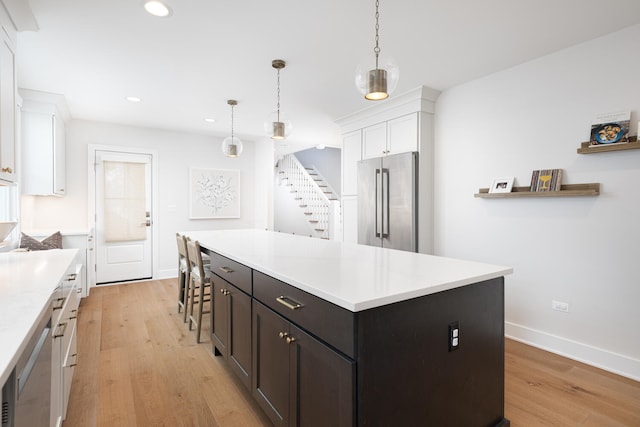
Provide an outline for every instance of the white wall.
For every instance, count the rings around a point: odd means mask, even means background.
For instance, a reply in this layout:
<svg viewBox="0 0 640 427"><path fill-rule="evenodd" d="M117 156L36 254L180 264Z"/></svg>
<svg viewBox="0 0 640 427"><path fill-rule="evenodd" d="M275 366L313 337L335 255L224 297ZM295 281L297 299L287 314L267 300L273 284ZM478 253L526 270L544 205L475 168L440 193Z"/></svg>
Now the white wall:
<svg viewBox="0 0 640 427"><path fill-rule="evenodd" d="M243 155L234 159L225 157L221 151L221 138L199 135L78 120L73 120L66 125L67 161L67 191L65 197L46 197L22 196L22 229L66 229L75 230L88 228L87 190L87 144L93 144L152 149L158 153L158 222L159 248L157 277L171 277L177 274L177 254L175 235L177 231L238 228L268 228L271 220L268 212L271 201L271 182L264 179L264 173L272 173L273 155L272 144L265 143L256 149L256 142L244 141ZM188 220L188 177L190 167L205 168L240 169L241 177L241 215L239 219Z"/></svg>
<svg viewBox="0 0 640 427"><path fill-rule="evenodd" d="M631 134L635 136L640 105L640 59L638 48L640 24L618 32L445 91L438 100L436 115L435 210L436 254L512 266L515 273L506 279L506 332L510 336L640 380L640 189L640 150L584 155L575 153L581 142L588 140L591 120L597 113L632 110ZM563 183L602 183L599 197L485 200L472 197L479 187L488 187L493 177L516 176L516 185L528 185L532 169L564 168ZM552 299L569 303L569 314L551 310Z"/></svg>

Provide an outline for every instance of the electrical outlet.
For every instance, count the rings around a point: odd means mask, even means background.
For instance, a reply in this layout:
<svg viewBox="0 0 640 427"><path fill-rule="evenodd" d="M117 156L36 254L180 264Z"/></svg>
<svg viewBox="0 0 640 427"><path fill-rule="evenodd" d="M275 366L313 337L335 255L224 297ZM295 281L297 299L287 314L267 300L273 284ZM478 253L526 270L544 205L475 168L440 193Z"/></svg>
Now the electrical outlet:
<svg viewBox="0 0 640 427"><path fill-rule="evenodd" d="M563 302L552 300L551 304L551 308L554 310L561 311L567 313L569 312L569 304L565 302Z"/></svg>
<svg viewBox="0 0 640 427"><path fill-rule="evenodd" d="M460 345L460 331L459 322L457 321L449 324L448 327L448 347L449 351L453 351L458 349Z"/></svg>

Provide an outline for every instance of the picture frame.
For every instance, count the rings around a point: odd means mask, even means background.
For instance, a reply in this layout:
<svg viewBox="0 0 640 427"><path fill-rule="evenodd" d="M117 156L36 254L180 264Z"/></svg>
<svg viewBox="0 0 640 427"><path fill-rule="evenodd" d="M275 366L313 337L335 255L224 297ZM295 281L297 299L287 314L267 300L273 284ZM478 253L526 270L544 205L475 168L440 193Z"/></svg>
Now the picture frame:
<svg viewBox="0 0 640 427"><path fill-rule="evenodd" d="M500 178L494 178L491 185L489 189L489 193L510 193L512 190L514 182L514 177L502 177Z"/></svg>
<svg viewBox="0 0 640 427"><path fill-rule="evenodd" d="M240 218L240 170L194 168L189 168L189 219L209 219Z"/></svg>

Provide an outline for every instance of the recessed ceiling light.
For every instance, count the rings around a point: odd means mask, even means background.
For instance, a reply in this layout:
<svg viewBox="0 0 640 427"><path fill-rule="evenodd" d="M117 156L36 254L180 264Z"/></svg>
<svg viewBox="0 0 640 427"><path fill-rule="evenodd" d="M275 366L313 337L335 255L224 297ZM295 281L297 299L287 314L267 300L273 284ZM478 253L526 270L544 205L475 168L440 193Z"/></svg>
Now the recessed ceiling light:
<svg viewBox="0 0 640 427"><path fill-rule="evenodd" d="M144 7L147 12L155 16L160 17L166 17L171 15L171 11L170 7L161 1L155 0L150 0L145 2Z"/></svg>
<svg viewBox="0 0 640 427"><path fill-rule="evenodd" d="M213 118L204 118L203 120L206 122L210 123L214 123L216 120Z"/></svg>
<svg viewBox="0 0 640 427"><path fill-rule="evenodd" d="M325 145L323 144L318 144L317 146L316 144L316 149L320 150L325 149Z"/></svg>
<svg viewBox="0 0 640 427"><path fill-rule="evenodd" d="M126 99L127 100L131 102L138 103L136 102L141 102L141 98L133 96L127 96Z"/></svg>

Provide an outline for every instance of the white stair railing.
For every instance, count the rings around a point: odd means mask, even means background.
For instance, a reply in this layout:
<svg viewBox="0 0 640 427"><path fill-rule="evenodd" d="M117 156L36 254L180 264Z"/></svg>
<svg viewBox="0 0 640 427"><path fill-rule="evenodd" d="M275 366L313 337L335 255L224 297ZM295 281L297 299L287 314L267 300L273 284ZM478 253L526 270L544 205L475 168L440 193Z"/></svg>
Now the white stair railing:
<svg viewBox="0 0 640 427"><path fill-rule="evenodd" d="M314 179L318 175L312 170L307 170L294 155L290 154L280 160L278 164L280 183L289 187L293 198L297 201L312 231L312 236L327 239L336 239L340 234L340 202L329 198L329 192Z"/></svg>

